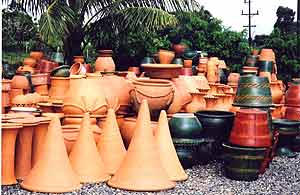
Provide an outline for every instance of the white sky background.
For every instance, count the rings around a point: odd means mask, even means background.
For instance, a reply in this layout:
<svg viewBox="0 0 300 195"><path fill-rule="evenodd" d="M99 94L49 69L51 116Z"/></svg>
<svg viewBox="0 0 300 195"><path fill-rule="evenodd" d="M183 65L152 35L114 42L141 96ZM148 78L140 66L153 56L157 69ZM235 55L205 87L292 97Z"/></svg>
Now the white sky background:
<svg viewBox="0 0 300 195"><path fill-rule="evenodd" d="M241 31L244 29L243 25L248 25L248 16L240 16L243 9L244 13L248 13L248 4L244 4L244 0L196 0L207 10L215 17L223 21L224 26L230 27L234 30ZM295 11L297 11L297 0L251 0L252 13L253 12L259 11L259 15L252 18L252 23L258 27L252 29L252 35L261 34L268 34L273 30L273 26L277 19L276 12L279 6L289 7ZM295 22L296 20L296 15L295 16Z"/></svg>

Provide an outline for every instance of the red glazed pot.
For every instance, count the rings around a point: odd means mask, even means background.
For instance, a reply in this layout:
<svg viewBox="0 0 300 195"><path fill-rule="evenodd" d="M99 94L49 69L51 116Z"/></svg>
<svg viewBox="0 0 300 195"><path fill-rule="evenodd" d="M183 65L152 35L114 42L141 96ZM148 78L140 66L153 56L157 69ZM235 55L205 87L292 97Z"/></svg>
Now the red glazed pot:
<svg viewBox="0 0 300 195"><path fill-rule="evenodd" d="M300 107L300 82L295 81L291 83L288 90L286 94L286 105L289 106L296 107Z"/></svg>
<svg viewBox="0 0 300 195"><path fill-rule="evenodd" d="M298 107L286 107L285 118L291 120L300 120L300 108Z"/></svg>
<svg viewBox="0 0 300 195"><path fill-rule="evenodd" d="M272 143L271 142L271 136L270 131L268 127L268 115L266 111L264 111L256 109L242 109L238 111L237 111L232 131L231 132L229 142L233 144L241 146L254 147L270 147Z"/></svg>

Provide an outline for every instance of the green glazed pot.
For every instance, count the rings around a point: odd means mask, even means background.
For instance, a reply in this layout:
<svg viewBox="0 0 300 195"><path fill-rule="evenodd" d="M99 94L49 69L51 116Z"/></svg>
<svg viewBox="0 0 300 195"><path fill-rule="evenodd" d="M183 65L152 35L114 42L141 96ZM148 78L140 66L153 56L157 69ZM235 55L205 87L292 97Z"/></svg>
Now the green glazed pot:
<svg viewBox="0 0 300 195"><path fill-rule="evenodd" d="M183 53L183 58L186 59L192 60L193 59L198 55L197 51L193 50L185 50L184 55Z"/></svg>
<svg viewBox="0 0 300 195"><path fill-rule="evenodd" d="M171 63L174 64L178 64L183 65L183 62L182 58L174 58L173 62Z"/></svg>
<svg viewBox="0 0 300 195"><path fill-rule="evenodd" d="M222 144L223 147L224 171L225 176L230 179L244 181L253 181L258 179L259 171L261 167L264 160L267 149L268 148L257 148L243 147L235 146L227 144Z"/></svg>
<svg viewBox="0 0 300 195"><path fill-rule="evenodd" d="M146 58L145 56L141 62L141 64L151 64L155 63L155 62L153 57L146 56Z"/></svg>
<svg viewBox="0 0 300 195"><path fill-rule="evenodd" d="M62 65L62 66L57 67L52 70L50 74L50 76L55 77L69 77L70 73L70 66L66 65Z"/></svg>
<svg viewBox="0 0 300 195"><path fill-rule="evenodd" d="M234 106L243 107L271 107L272 105L272 99L269 81L267 77L250 76L246 75L248 76L241 76L239 80L237 92L233 104Z"/></svg>
<svg viewBox="0 0 300 195"><path fill-rule="evenodd" d="M175 113L169 121L169 125L172 138L177 138L192 139L201 138L203 129L201 124L195 115L191 113L177 113L176 115Z"/></svg>
<svg viewBox="0 0 300 195"><path fill-rule="evenodd" d="M260 73L261 72L272 72L273 68L273 61L258 61L258 65Z"/></svg>

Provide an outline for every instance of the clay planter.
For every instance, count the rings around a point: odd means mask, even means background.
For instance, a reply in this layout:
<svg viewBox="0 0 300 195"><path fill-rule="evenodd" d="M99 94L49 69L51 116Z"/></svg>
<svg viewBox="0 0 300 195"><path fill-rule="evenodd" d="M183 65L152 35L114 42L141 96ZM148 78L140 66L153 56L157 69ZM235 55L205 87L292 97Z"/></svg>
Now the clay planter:
<svg viewBox="0 0 300 195"><path fill-rule="evenodd" d="M61 77L51 77L51 86L49 91L49 95L50 99L54 100L58 100L62 101L64 98L69 87L69 83L70 79L69 78Z"/></svg>
<svg viewBox="0 0 300 195"><path fill-rule="evenodd" d="M48 60L42 59L39 64L39 67L36 67L40 69L40 73L48 73L52 71L52 69L53 69L58 66L58 64L54 62Z"/></svg>
<svg viewBox="0 0 300 195"><path fill-rule="evenodd" d="M254 148L244 147L232 146L228 144L223 144L224 160L224 173L226 177L234 180L249 181L257 180L258 179L259 171L263 163L263 162L267 148Z"/></svg>
<svg viewBox="0 0 300 195"><path fill-rule="evenodd" d="M271 108L272 113L271 114L273 119L280 119L284 117L285 115L285 109L284 104L274 104L275 107Z"/></svg>
<svg viewBox="0 0 300 195"><path fill-rule="evenodd" d="M228 84L231 85L238 84L239 78L240 78L240 74L238 73L230 73L227 79L228 80Z"/></svg>
<svg viewBox="0 0 300 195"><path fill-rule="evenodd" d="M37 85L46 85L48 82L48 74L46 73L42 73L38 74L35 74L31 75L32 84L36 86Z"/></svg>
<svg viewBox="0 0 300 195"><path fill-rule="evenodd" d="M6 111L5 110L5 107L7 107L11 105L11 102L9 92L11 89L11 80L2 79L2 102L1 100L2 106L2 112Z"/></svg>
<svg viewBox="0 0 300 195"><path fill-rule="evenodd" d="M70 71L70 75L85 75L87 71L85 66L84 65L84 64L78 62L76 63L75 63L71 66Z"/></svg>
<svg viewBox="0 0 300 195"><path fill-rule="evenodd" d="M37 61L39 61L43 56L43 52L41 51L31 51L29 55L29 56Z"/></svg>
<svg viewBox="0 0 300 195"><path fill-rule="evenodd" d="M287 92L286 93L286 105L289 106L296 107L300 107L300 83L299 81L295 81L291 83Z"/></svg>
<svg viewBox="0 0 300 195"><path fill-rule="evenodd" d="M120 125L120 130L125 147L128 148L129 145L132 137L134 133L135 128L137 120L137 118L129 117L128 118L124 118L124 120L121 126ZM157 126L157 122L151 121L151 125L153 133L154 136Z"/></svg>
<svg viewBox="0 0 300 195"><path fill-rule="evenodd" d="M271 61L275 62L275 54L272 49L269 49L265 48L261 50L259 57L259 61Z"/></svg>
<svg viewBox="0 0 300 195"><path fill-rule="evenodd" d="M185 68L192 68L193 60L186 60L185 58L183 66Z"/></svg>
<svg viewBox="0 0 300 195"><path fill-rule="evenodd" d="M281 101L283 97L284 92L283 92L281 84L283 84L279 81L275 81L277 82L271 82L270 85L272 97L272 102L275 104L279 104Z"/></svg>
<svg viewBox="0 0 300 195"><path fill-rule="evenodd" d="M298 107L288 107L290 106L286 107L286 109L285 118L291 120L300 120L300 108Z"/></svg>
<svg viewBox="0 0 300 195"><path fill-rule="evenodd" d="M96 60L95 65L95 71L98 72L111 72L115 71L115 64L112 57L112 50L99 50L99 56Z"/></svg>
<svg viewBox="0 0 300 195"><path fill-rule="evenodd" d="M168 79L177 78L179 75L182 65L176 64L143 64L141 65L144 69L144 70L149 77L151 78L164 79Z"/></svg>
<svg viewBox="0 0 300 195"><path fill-rule="evenodd" d="M33 58L29 57L27 58L26 58L23 60L23 64L24 66L35 67L35 66L37 62L37 60Z"/></svg>
<svg viewBox="0 0 300 195"><path fill-rule="evenodd" d="M208 82L213 83L217 82L219 79L218 70L217 66L215 62L211 60L209 60L207 66L207 78Z"/></svg>
<svg viewBox="0 0 300 195"><path fill-rule="evenodd" d="M174 56L175 58L175 53L171 51L165 50L161 50L163 49L159 50L158 54L159 56L159 62L162 64L171 64L173 60Z"/></svg>
<svg viewBox="0 0 300 195"><path fill-rule="evenodd" d="M272 98L271 94L270 85L268 79L264 77L250 76L241 76L239 82L236 97L235 97L233 105L235 106L256 107L270 107L272 104Z"/></svg>
<svg viewBox="0 0 300 195"><path fill-rule="evenodd" d="M84 64L85 63L84 58L84 56L74 56L73 62L76 63Z"/></svg>
<svg viewBox="0 0 300 195"><path fill-rule="evenodd" d="M270 147L271 145L271 137L270 130L268 127L268 119L267 112L256 109L240 109L236 114L232 131L231 132L229 141L232 145L233 144L241 146L254 147Z"/></svg>
<svg viewBox="0 0 300 195"><path fill-rule="evenodd" d="M161 110L167 110L171 103L172 103L174 95L174 87L173 87L171 82L166 80L154 79L140 79L133 81L134 88L130 91L130 95L133 103L133 107L136 112L138 111L141 103L144 99L148 101L149 108L152 116L153 118L157 118Z"/></svg>
<svg viewBox="0 0 300 195"><path fill-rule="evenodd" d="M15 147L16 139L18 131L22 128L22 124L12 123L2 123L1 134L2 141L1 142L1 185L9 185L16 184L17 182L14 169L15 167Z"/></svg>
<svg viewBox="0 0 300 195"><path fill-rule="evenodd" d="M206 102L204 98L204 96L207 94L199 92L197 93L191 93L192 97L192 101L188 104L185 107L185 111L191 113L198 112L196 111L204 110L206 107Z"/></svg>
<svg viewBox="0 0 300 195"><path fill-rule="evenodd" d="M204 109L209 110L214 110L216 106L218 99L219 98L214 96L208 95L204 96L204 97L206 104L206 108Z"/></svg>
<svg viewBox="0 0 300 195"><path fill-rule="evenodd" d="M48 89L48 85L46 84L44 85L36 85L35 87L35 91L39 94L43 96L48 96L49 92Z"/></svg>

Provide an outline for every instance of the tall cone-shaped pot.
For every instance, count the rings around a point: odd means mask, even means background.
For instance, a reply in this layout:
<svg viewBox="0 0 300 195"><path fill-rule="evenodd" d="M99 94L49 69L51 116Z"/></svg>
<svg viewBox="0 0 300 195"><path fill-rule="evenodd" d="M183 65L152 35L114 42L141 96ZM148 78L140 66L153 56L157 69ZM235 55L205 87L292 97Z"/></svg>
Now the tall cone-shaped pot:
<svg viewBox="0 0 300 195"><path fill-rule="evenodd" d="M54 117L50 123L43 147L42 153L39 159L33 168L30 172L28 176L26 176L21 184L22 189L23 188L31 191L42 192L57 193L68 192L76 190L80 188L80 184L79 180L77 176L74 172L71 166L64 143L64 140L60 123L58 117Z"/></svg>
<svg viewBox="0 0 300 195"><path fill-rule="evenodd" d="M79 135L69 155L69 158L73 169L77 174L81 183L89 183L102 182L107 181L110 177L108 173L106 172L104 164L100 155L98 152L96 142L95 142L93 133L90 127L90 117L88 113L85 113L81 124Z"/></svg>
<svg viewBox="0 0 300 195"><path fill-rule="evenodd" d="M112 175L115 173L120 166L126 154L126 151L118 125L116 118L115 112L113 109L109 109L107 114L107 118L105 122L104 123L103 129L97 146L100 154L103 160L107 172Z"/></svg>
<svg viewBox="0 0 300 195"><path fill-rule="evenodd" d="M127 154L124 159L120 167L112 178L108 181L108 185L112 187L128 190L139 191L157 191L169 189L175 187L175 183L170 180L168 175L166 171L163 167L162 163L159 156L158 147L152 132L150 118L150 114L148 105L147 100L143 100L140 107L137 121L134 133L128 149Z"/></svg>
<svg viewBox="0 0 300 195"><path fill-rule="evenodd" d="M158 127L155 136L158 146L159 150L160 158L162 162L163 166L167 172L167 173L172 181L182 181L187 180L188 176L185 172L179 160L174 146L172 140L168 123L167 115L165 111L163 111L165 110L161 111L158 123Z"/></svg>

